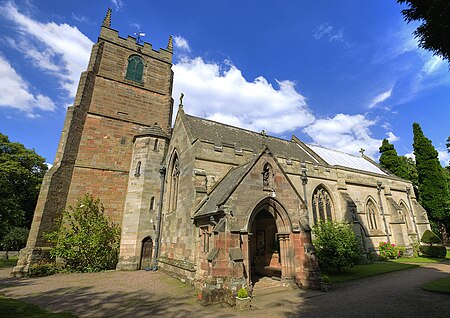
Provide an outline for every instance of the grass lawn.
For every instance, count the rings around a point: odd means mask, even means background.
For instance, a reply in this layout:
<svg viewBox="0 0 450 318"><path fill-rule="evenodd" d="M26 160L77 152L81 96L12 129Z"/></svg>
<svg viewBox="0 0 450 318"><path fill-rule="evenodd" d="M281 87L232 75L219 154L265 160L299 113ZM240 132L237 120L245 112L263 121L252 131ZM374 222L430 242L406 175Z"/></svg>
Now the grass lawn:
<svg viewBox="0 0 450 318"><path fill-rule="evenodd" d="M364 265L356 265L341 273L324 273L330 278L333 283L343 282L347 281L386 273L401 270L407 269L420 266L413 264L407 264L391 262L376 262L376 263Z"/></svg>
<svg viewBox="0 0 450 318"><path fill-rule="evenodd" d="M35 305L26 303L18 300L7 298L1 295L0 296L0 300L1 316L4 317L43 317L41 318L48 317L56 318L58 317L67 318L71 318L78 317L68 313L52 313L42 309Z"/></svg>
<svg viewBox="0 0 450 318"><path fill-rule="evenodd" d="M422 289L429 291L443 293L450 294L450 276L445 278L436 280L428 283L422 286Z"/></svg>
<svg viewBox="0 0 450 318"><path fill-rule="evenodd" d="M403 263L437 263L446 259L441 258L430 258L424 257L418 256L420 257L404 258L400 258L391 260L392 262Z"/></svg>
<svg viewBox="0 0 450 318"><path fill-rule="evenodd" d="M400 258L392 260L390 261L401 263L437 263L446 260L450 260L450 249L447 249L447 253L445 258L430 258L421 256L417 257L409 258Z"/></svg>
<svg viewBox="0 0 450 318"><path fill-rule="evenodd" d="M19 257L11 257L7 260L3 259L0 259L0 268L8 267L12 267L16 265L18 258Z"/></svg>

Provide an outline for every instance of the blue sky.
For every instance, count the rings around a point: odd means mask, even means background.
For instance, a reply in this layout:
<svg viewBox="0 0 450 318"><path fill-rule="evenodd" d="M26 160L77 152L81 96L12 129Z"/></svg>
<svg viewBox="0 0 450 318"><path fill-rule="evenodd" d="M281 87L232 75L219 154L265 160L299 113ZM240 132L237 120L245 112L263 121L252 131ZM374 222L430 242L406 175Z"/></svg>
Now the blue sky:
<svg viewBox="0 0 450 318"><path fill-rule="evenodd" d="M169 35L174 35L174 98L177 105L180 92L185 93L184 106L188 113L258 131L264 129L270 134L289 139L293 133L304 141L355 154L363 147L368 155L377 158L382 138L389 138L401 155L412 154L412 122L419 122L425 134L439 151L441 162L446 165L450 159L444 144L450 133L448 122L450 115L450 75L447 62L418 47L412 33L417 25L404 22L395 0L361 2L356 0L330 1L135 1L115 0L89 1L29 0L25 1L0 1L0 132L36 151L52 164L59 140L67 106L72 104L80 73L86 69L91 47L98 37L101 23L108 7L112 7L112 27L125 37L138 31L145 32L144 40L151 43L155 49L166 46Z"/></svg>

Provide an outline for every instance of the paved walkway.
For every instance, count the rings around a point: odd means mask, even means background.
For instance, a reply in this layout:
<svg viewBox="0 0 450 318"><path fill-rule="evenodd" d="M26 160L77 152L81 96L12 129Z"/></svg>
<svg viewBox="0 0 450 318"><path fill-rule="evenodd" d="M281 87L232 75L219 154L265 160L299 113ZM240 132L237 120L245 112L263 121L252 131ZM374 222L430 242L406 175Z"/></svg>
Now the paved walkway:
<svg viewBox="0 0 450 318"><path fill-rule="evenodd" d="M161 272L118 272L112 271L100 273L80 274L60 274L44 278L24 279L9 277L10 269L0 269L0 293L9 297L36 304L53 312L67 311L82 317L200 317L339 317L449 317L450 309L450 296L427 292L420 289L421 285L429 281L448 276L450 272L450 262L437 264L430 264L422 267L382 275L337 285L335 289L327 293L313 291L273 289L262 292L253 299L251 310L240 312L230 307L202 307L195 302L195 291Z"/></svg>

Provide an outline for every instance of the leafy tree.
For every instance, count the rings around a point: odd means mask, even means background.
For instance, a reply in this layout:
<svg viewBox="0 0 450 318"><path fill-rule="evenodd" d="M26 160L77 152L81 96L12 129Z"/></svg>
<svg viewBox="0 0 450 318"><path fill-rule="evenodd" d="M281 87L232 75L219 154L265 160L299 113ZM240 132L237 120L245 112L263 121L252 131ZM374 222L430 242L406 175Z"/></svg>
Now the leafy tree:
<svg viewBox="0 0 450 318"><path fill-rule="evenodd" d="M410 177L406 163L399 157L395 148L393 144L390 144L388 140L384 139L381 146L380 146L379 150L381 154L379 161L381 166L394 174L399 177L405 179L409 179Z"/></svg>
<svg viewBox="0 0 450 318"><path fill-rule="evenodd" d="M446 0L397 0L397 3L405 4L409 7L401 11L407 24L412 21L420 21L421 24L414 33L415 37L419 40L419 47L432 51L436 55L438 55L450 62L450 1Z"/></svg>
<svg viewBox="0 0 450 318"><path fill-rule="evenodd" d="M450 137L448 137L446 145L448 152L450 152Z"/></svg>
<svg viewBox="0 0 450 318"><path fill-rule="evenodd" d="M5 258L8 259L8 252L12 250L18 251L20 249L24 247L25 247L28 236L29 230L25 228L17 227L13 227L3 238L1 242L2 247L6 250Z"/></svg>
<svg viewBox="0 0 450 318"><path fill-rule="evenodd" d="M413 126L414 141L413 145L418 175L420 202L426 210L434 228L444 233L449 232L445 229L450 225L450 195L448 185L438 158L438 154L429 139L425 137L419 123L414 123Z"/></svg>
<svg viewBox="0 0 450 318"><path fill-rule="evenodd" d="M325 270L339 272L358 263L362 256L361 244L348 224L343 222L319 221L313 228L314 239L313 243L316 249L320 267Z"/></svg>
<svg viewBox="0 0 450 318"><path fill-rule="evenodd" d="M22 144L14 142L10 142L7 136L0 133L0 241L14 227L29 227L31 223L41 183L44 175L47 170L44 158L36 154L34 150L27 149Z"/></svg>
<svg viewBox="0 0 450 318"><path fill-rule="evenodd" d="M67 267L73 270L85 272L88 271L97 271L115 268L118 258L120 235L120 230L118 226L110 221L108 217L104 214L104 208L99 199L94 197L90 194L86 194L84 197L79 199L75 209L71 207L63 212L61 223L56 230L46 235L46 237L54 246L51 251L51 256L63 258Z"/></svg>
<svg viewBox="0 0 450 318"><path fill-rule="evenodd" d="M418 186L418 175L415 162L412 158L404 156L399 156L400 160L402 161L406 168L407 172L408 178L405 178L412 182L414 186Z"/></svg>

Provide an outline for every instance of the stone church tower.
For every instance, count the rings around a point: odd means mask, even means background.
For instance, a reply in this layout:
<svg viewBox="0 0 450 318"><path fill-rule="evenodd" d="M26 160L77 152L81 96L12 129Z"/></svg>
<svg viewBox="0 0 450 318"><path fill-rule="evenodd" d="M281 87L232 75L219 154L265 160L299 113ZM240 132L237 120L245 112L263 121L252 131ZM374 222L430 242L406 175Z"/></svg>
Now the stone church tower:
<svg viewBox="0 0 450 318"><path fill-rule="evenodd" d="M111 10L107 11L97 43L93 47L87 71L82 73L73 106L68 108L64 126L53 166L44 178L26 248L21 253L19 262L13 272L19 275L27 271L29 263L47 256L50 247L43 234L54 230L55 222L60 218L62 210L75 205L77 199L87 193L98 196L104 204L106 213L112 220L123 228L122 221L129 219L128 213L124 219L124 210L126 199L134 203L132 195L141 195L132 189L136 187L136 182L130 181L130 168L133 178L142 174L147 180L151 175L146 171L137 171L133 165L142 164L144 160L152 160L157 167L163 159L171 128L173 101L171 97L173 80L172 63L172 38L170 38L166 49L154 50L149 43L139 44L134 37L121 38L115 30L111 29ZM132 161L134 140L140 143L153 143L152 154L146 159ZM158 174L151 176L155 181L151 196L157 199L160 183ZM134 156L139 159L139 149L139 145ZM130 198L125 198L130 187Z"/></svg>

